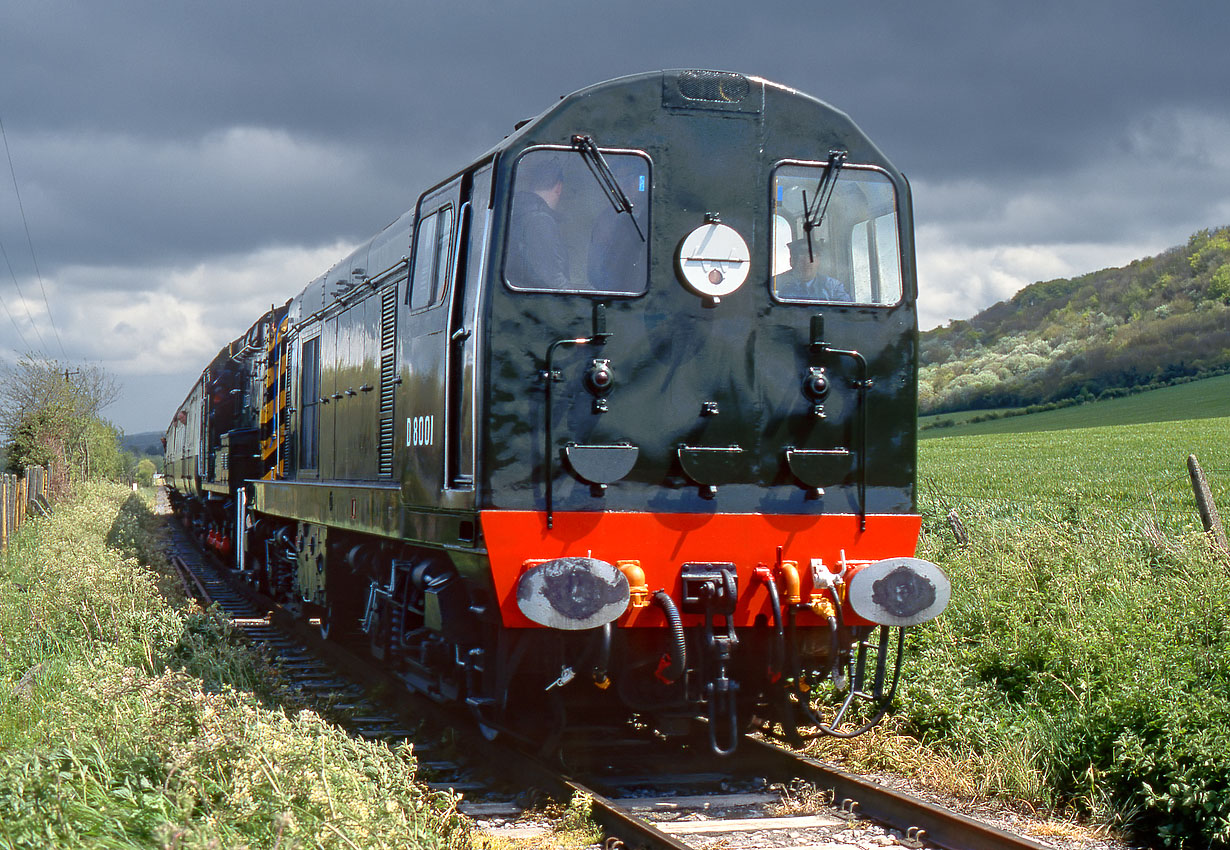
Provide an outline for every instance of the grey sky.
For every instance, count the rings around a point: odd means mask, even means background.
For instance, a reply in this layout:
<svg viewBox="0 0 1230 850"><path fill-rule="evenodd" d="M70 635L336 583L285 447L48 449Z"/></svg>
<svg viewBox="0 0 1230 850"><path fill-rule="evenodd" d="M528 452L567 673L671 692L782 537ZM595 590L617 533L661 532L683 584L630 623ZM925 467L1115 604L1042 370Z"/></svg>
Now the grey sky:
<svg viewBox="0 0 1230 850"><path fill-rule="evenodd" d="M846 111L909 176L914 187L923 327L970 315L1031 282L1117 265L1182 242L1197 229L1230 224L1230 62L1224 49L1230 6L1216 3L938 3L661 2L500 4L491 0L428 2L82 2L9 0L0 6L0 111L43 284L39 287L6 161L0 161L0 295L14 320L0 312L0 357L33 348L62 359L41 293L44 288L68 359L96 361L120 378L125 395L105 412L127 431L161 430L205 361L272 303L279 303L413 203L419 191L481 152L561 95L609 77L659 68L698 67L737 70L802 89Z"/></svg>

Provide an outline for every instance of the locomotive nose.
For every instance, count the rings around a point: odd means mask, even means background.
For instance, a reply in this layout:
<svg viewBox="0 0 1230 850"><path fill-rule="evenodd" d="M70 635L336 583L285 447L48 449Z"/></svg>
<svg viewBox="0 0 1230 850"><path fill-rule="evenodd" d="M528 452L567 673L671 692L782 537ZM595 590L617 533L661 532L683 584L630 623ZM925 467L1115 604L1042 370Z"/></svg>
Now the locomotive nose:
<svg viewBox="0 0 1230 850"><path fill-rule="evenodd" d="M580 630L600 627L618 618L628 608L630 589L626 578L618 568L601 560L587 557L566 557L548 561L531 568L519 577L517 584L517 605L525 616L540 625L563 630Z"/></svg>
<svg viewBox="0 0 1230 850"><path fill-rule="evenodd" d="M947 605L951 594L951 584L939 567L928 561L910 557L898 557L878 561L858 571L849 580L849 601L856 614L874 623L891 626L914 626L937 617Z"/></svg>

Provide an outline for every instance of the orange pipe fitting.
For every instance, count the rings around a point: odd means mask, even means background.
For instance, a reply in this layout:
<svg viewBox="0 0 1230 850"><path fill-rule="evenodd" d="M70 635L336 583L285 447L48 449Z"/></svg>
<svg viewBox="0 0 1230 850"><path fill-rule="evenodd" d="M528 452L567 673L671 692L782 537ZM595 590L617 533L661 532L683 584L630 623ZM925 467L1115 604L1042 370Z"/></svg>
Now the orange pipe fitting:
<svg viewBox="0 0 1230 850"><path fill-rule="evenodd" d="M801 592L799 572L796 561L782 561L779 565L784 585L786 604L791 605L799 604L801 600Z"/></svg>
<svg viewBox="0 0 1230 850"><path fill-rule="evenodd" d="M630 594L630 608L643 608L650 605L649 590L644 572L639 561L635 560L619 560L616 564L628 582Z"/></svg>

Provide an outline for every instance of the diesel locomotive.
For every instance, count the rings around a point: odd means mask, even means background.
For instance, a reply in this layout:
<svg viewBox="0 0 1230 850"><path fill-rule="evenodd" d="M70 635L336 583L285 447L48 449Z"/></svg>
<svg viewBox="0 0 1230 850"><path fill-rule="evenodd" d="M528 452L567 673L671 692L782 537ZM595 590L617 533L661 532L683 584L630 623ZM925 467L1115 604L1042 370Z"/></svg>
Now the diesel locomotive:
<svg viewBox="0 0 1230 850"><path fill-rule="evenodd" d="M753 76L682 69L619 78L567 95L464 168L419 195L413 207L219 352L176 411L166 434L165 472L174 508L202 541L247 580L334 639L360 644L416 690L469 708L485 731L549 740L569 726L638 721L662 733L703 735L714 752L729 753L750 725L789 737L858 734L879 720L897 689L905 630L941 613L950 585L937 566L913 557L921 525L916 506L916 284L910 193L906 179L845 114L812 97Z"/></svg>

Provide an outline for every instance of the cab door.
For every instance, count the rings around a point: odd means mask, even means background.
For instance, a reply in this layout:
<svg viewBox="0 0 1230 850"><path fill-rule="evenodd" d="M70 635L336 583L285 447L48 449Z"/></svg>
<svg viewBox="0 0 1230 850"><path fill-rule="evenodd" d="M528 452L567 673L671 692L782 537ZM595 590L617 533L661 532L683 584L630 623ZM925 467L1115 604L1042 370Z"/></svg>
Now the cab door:
<svg viewBox="0 0 1230 850"><path fill-rule="evenodd" d="M408 295L405 348L406 380L398 401L406 461L402 476L407 503L464 509L473 505L477 347L478 282L484 270L491 168L487 163L422 196L417 207Z"/></svg>
<svg viewBox="0 0 1230 850"><path fill-rule="evenodd" d="M406 460L401 466L404 498L410 507L438 508L445 481L445 448L444 431L449 341L449 297L456 264L459 209L461 204L459 179L423 195L417 207L406 302L401 309L405 310L404 337L398 340L404 379L397 397L400 442ZM418 533L418 528L410 528L411 537Z"/></svg>
<svg viewBox="0 0 1230 850"><path fill-rule="evenodd" d="M446 433L446 490L455 494L451 500L472 506L475 476L477 420L477 389L481 384L478 342L482 337L479 326L479 306L488 255L492 166L488 163L464 176L459 190L462 198L456 267L450 297L449 344L447 368Z"/></svg>

